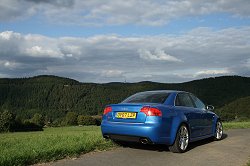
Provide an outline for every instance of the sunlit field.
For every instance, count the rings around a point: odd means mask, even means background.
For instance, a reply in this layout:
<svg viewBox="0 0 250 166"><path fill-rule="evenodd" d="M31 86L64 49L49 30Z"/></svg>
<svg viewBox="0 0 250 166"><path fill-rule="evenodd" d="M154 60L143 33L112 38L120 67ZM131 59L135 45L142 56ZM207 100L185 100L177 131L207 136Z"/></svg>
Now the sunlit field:
<svg viewBox="0 0 250 166"><path fill-rule="evenodd" d="M97 150L106 150L116 146L115 144L102 138L101 132L99 126L88 126L80 127L76 126L74 127L67 127L49 128L45 128L44 131L32 132L24 132L6 133L0 134L0 165L24 165L56 160L57 159L65 158L67 156L72 157L76 157L84 153ZM243 128L250 128L250 121L246 122L227 122L223 123L224 129L226 130L230 129Z"/></svg>
<svg viewBox="0 0 250 166"><path fill-rule="evenodd" d="M96 150L102 150L109 149L115 145L110 141L105 141L102 137L100 127L96 126L87 126L85 127L71 127L49 128L45 128L44 131L32 132L24 132L8 133L0 134L0 165L24 165L54 160L63 158L67 156L73 157L83 153L85 153Z"/></svg>

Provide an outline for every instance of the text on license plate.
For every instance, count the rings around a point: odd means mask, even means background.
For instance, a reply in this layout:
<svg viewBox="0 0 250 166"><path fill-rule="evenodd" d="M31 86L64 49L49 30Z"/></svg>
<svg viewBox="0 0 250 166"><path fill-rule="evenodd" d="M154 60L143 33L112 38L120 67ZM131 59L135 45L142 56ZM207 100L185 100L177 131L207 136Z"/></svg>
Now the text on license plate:
<svg viewBox="0 0 250 166"><path fill-rule="evenodd" d="M126 118L135 119L136 117L136 113L134 112L118 112L117 111L116 118Z"/></svg>

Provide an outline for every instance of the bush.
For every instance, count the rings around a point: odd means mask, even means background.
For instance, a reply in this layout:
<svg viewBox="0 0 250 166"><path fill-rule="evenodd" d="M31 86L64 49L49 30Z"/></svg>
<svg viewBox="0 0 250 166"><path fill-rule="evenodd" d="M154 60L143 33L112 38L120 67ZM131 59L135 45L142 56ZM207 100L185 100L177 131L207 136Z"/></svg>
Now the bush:
<svg viewBox="0 0 250 166"><path fill-rule="evenodd" d="M54 120L51 125L53 127L58 127L63 126L64 120L64 118L58 118Z"/></svg>
<svg viewBox="0 0 250 166"><path fill-rule="evenodd" d="M44 126L44 119L42 115L38 113L35 113L32 119L30 119L30 122L36 125L40 126Z"/></svg>
<svg viewBox="0 0 250 166"><path fill-rule="evenodd" d="M27 119L22 122L22 121L19 116L14 116L11 112L7 111L3 111L5 112L0 113L0 132L5 132L12 131L10 132L19 131L41 131L43 130L42 127L44 126L40 124L42 124L41 121L37 121L41 119L41 115L38 114L34 116L31 120L29 119ZM40 123L35 123L33 122L38 122Z"/></svg>
<svg viewBox="0 0 250 166"><path fill-rule="evenodd" d="M79 115L77 119L78 125L95 125L96 124L96 120L92 117L91 116L87 116Z"/></svg>
<svg viewBox="0 0 250 166"><path fill-rule="evenodd" d="M33 123L30 122L30 120L24 120L23 124L22 122L17 122L17 120L11 129L11 131L20 131L18 132L23 131L43 131L43 127L39 125L37 125Z"/></svg>
<svg viewBox="0 0 250 166"><path fill-rule="evenodd" d="M11 126L14 122L13 114L6 110L1 113L0 114L0 132L5 132L9 131Z"/></svg>
<svg viewBox="0 0 250 166"><path fill-rule="evenodd" d="M95 122L96 125L99 126L101 125L102 120L102 116L94 116Z"/></svg>
<svg viewBox="0 0 250 166"><path fill-rule="evenodd" d="M64 121L63 121L62 125L77 125L77 113L73 112L68 112L65 117Z"/></svg>

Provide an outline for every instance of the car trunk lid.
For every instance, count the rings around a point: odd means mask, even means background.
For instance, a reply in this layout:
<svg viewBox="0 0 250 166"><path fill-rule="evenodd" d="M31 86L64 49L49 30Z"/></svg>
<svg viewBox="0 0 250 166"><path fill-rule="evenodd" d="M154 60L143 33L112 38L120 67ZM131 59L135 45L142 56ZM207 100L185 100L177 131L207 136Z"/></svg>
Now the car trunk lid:
<svg viewBox="0 0 250 166"><path fill-rule="evenodd" d="M108 118L109 121L116 122L133 123L144 123L146 120L146 114L140 111L142 107L147 106L147 104L134 104L128 103L130 104L121 103L123 104L114 104L110 105L112 108L112 114L109 115L112 117Z"/></svg>

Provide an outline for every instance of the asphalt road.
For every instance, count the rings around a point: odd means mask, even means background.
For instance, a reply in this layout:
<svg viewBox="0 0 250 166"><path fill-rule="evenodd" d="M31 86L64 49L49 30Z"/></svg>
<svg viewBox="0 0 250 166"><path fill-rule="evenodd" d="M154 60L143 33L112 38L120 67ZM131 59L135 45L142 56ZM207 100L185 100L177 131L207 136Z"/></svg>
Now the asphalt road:
<svg viewBox="0 0 250 166"><path fill-rule="evenodd" d="M199 141L200 142L191 143L187 152L182 154L178 154L170 152L166 146L146 145L129 145L129 147L123 147L108 151L91 153L83 155L79 158L75 159L65 159L50 163L43 164L41 165L68 166L78 166L82 165L91 166L160 166L164 165L171 166L207 166L241 166L245 165L250 158L250 129L236 129L227 131L224 135L223 140L219 141L213 141L210 139Z"/></svg>

